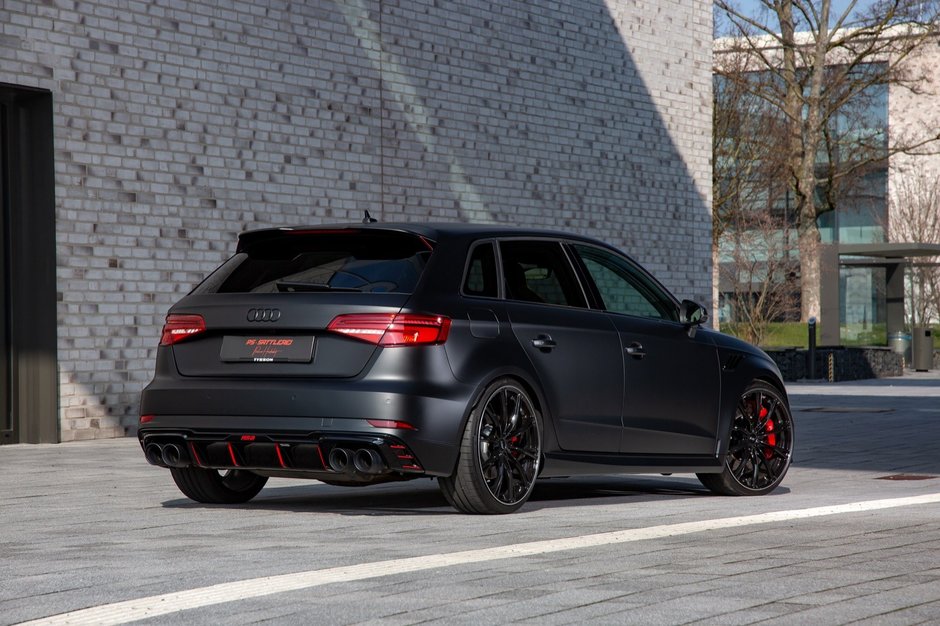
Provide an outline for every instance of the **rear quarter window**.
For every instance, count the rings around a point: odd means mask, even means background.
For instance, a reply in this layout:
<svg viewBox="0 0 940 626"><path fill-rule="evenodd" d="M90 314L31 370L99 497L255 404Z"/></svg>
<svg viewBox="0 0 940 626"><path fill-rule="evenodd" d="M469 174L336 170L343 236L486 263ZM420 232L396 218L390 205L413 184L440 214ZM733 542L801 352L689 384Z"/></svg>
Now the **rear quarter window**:
<svg viewBox="0 0 940 626"><path fill-rule="evenodd" d="M463 293L468 296L498 298L498 280L495 251L493 244L488 242L476 245L470 253L463 285Z"/></svg>
<svg viewBox="0 0 940 626"><path fill-rule="evenodd" d="M426 240L407 232L353 231L286 231L246 244L195 289L193 293L248 293L342 291L413 293L431 253Z"/></svg>

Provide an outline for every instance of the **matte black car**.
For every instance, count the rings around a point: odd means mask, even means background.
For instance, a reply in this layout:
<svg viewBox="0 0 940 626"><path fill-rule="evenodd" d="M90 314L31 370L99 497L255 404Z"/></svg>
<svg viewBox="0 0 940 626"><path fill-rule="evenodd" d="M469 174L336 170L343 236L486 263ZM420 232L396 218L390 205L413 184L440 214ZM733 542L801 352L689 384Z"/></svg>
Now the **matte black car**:
<svg viewBox="0 0 940 626"><path fill-rule="evenodd" d="M241 503L257 495L269 477L313 478L332 485L355 486L435 476L446 499L461 512L508 514L526 502L537 478L606 473L695 473L708 489L724 495L760 495L776 488L790 466L794 426L779 371L766 354L744 342L702 327L706 310L689 300L679 301L632 259L600 241L563 233L465 224L363 224L265 229L241 234L235 254L169 311L157 354L155 377L142 393L139 438L148 462L170 469L177 486L188 497L203 503Z"/></svg>

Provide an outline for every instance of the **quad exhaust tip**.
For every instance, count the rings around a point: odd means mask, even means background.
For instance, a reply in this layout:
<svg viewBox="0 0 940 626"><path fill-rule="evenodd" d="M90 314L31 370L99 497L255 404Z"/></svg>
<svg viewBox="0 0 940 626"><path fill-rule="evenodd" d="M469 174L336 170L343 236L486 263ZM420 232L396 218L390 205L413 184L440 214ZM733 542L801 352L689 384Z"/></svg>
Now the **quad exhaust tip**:
<svg viewBox="0 0 940 626"><path fill-rule="evenodd" d="M150 443L145 448L145 457L150 464L158 466L164 466L161 446L155 443Z"/></svg>
<svg viewBox="0 0 940 626"><path fill-rule="evenodd" d="M330 452L328 459L329 466L333 471L342 473L348 471L350 460L350 451L337 447Z"/></svg>
<svg viewBox="0 0 940 626"><path fill-rule="evenodd" d="M376 450L368 448L361 448L355 451L339 447L331 449L328 459L329 466L332 471L340 473L358 473L368 475L380 474L385 468L385 464L381 456Z"/></svg>
<svg viewBox="0 0 940 626"><path fill-rule="evenodd" d="M153 443L149 443L145 448L145 456L148 462L156 466L180 468L189 466L190 462L187 454L179 445L172 443L165 444Z"/></svg>
<svg viewBox="0 0 940 626"><path fill-rule="evenodd" d="M353 460L354 466L357 471L364 474L376 474L380 472L384 469L384 463L378 452L372 449L363 448L356 451Z"/></svg>
<svg viewBox="0 0 940 626"><path fill-rule="evenodd" d="M189 462L183 450L176 444L171 443L163 446L162 453L162 459L164 464L168 467L174 467L179 468L188 466Z"/></svg>

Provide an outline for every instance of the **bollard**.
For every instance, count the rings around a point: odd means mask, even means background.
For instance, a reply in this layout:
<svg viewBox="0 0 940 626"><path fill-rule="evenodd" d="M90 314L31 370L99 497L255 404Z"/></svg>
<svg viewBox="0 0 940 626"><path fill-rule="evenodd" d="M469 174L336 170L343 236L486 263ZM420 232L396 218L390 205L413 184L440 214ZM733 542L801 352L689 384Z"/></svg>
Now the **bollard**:
<svg viewBox="0 0 940 626"><path fill-rule="evenodd" d="M808 322L808 350L807 354L808 362L807 370L808 370L808 379L816 379L816 317L811 317Z"/></svg>

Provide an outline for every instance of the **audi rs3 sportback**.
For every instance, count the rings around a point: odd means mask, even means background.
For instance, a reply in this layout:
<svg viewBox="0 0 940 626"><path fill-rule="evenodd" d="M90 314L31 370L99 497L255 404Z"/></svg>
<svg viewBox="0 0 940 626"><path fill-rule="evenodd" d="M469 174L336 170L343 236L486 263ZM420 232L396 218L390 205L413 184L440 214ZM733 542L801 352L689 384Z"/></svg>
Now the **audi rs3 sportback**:
<svg viewBox="0 0 940 626"><path fill-rule="evenodd" d="M632 259L600 241L562 233L490 225L363 224L265 229L241 234L234 255L169 310L158 349L154 380L143 390L138 436L148 462L168 469L183 494L202 503L242 503L254 497L270 477L312 478L331 485L358 486L423 477L435 477L448 503L466 513L511 513L527 502L537 478L606 473L694 473L713 493L757 496L777 488L789 467L793 446L793 423L780 373L767 355L749 344L703 327L707 312L693 301L679 301Z"/></svg>

